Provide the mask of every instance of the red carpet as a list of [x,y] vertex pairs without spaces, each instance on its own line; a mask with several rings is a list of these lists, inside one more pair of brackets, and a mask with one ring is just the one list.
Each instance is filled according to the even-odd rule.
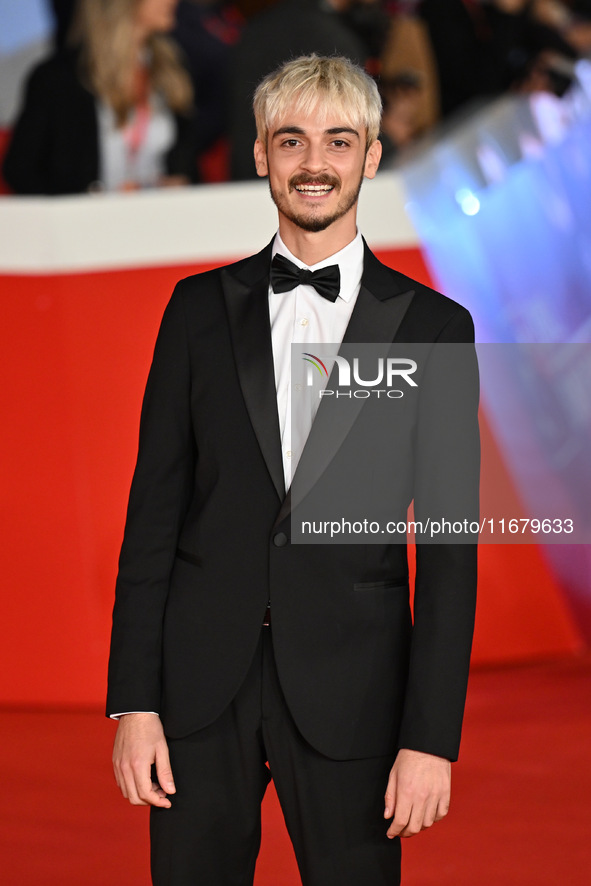
[[[426,833],[404,843],[404,886],[587,886],[591,881],[591,853],[589,799],[591,795],[591,661],[589,657],[515,668],[476,671],[472,676],[461,760],[454,768],[453,808],[447,820]],[[96,711],[66,712],[14,711],[0,710],[2,802],[0,812],[2,882],[10,886],[149,886],[147,855],[147,811],[129,807],[118,795],[110,771],[110,749],[114,727]],[[265,803],[264,835],[256,886],[297,886],[299,881],[274,794],[269,790]]]

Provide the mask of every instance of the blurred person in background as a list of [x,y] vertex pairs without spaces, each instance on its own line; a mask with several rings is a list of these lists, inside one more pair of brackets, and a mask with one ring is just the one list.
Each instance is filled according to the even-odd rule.
[[417,9],[427,26],[437,65],[442,117],[447,116],[469,102],[494,97],[511,88],[522,79],[526,66],[541,53],[551,51],[567,58],[576,58],[577,51],[567,38],[565,33],[541,13],[541,8],[536,0],[424,0]]
[[49,4],[53,17],[55,26],[54,37],[54,42],[57,49],[62,49],[66,46],[67,38],[77,4],[77,0],[50,0]]
[[236,47],[231,67],[230,84],[230,111],[231,177],[235,180],[253,179],[257,177],[251,148],[256,138],[256,130],[252,112],[252,96],[257,85],[267,74],[289,59],[314,53],[324,56],[340,55],[364,66],[369,54],[367,45],[349,26],[343,16],[353,4],[352,0],[281,0],[249,20]]
[[[426,24],[416,15],[418,0],[385,4],[389,15],[389,22],[378,66],[379,76],[378,82],[385,102],[392,109],[403,97],[407,112],[412,103],[413,128],[416,135],[431,128],[440,119],[439,88],[437,66]],[[405,93],[390,96],[394,101],[389,104],[387,92],[391,90],[392,84],[396,84],[395,91],[402,89]],[[385,157],[388,153],[387,136],[384,143]],[[394,137],[394,144],[399,140]]]
[[585,33],[590,26],[572,15],[565,4],[549,0],[488,0],[488,14],[493,28],[505,29],[504,54],[498,58],[499,71],[503,79],[501,86],[513,92],[547,92],[561,97],[573,82],[574,64],[584,43]]
[[212,161],[218,159],[217,179],[228,179],[227,144],[220,141],[227,136],[228,124],[228,102],[229,68],[232,48],[238,41],[244,22],[243,16],[235,3],[224,0],[180,0],[177,12],[176,25],[172,35],[183,51],[192,82],[195,100],[195,147],[201,180],[207,180],[212,174]]
[[591,50],[591,4],[586,0],[579,2],[574,0],[537,0],[532,0],[532,8],[535,18],[544,25],[559,32],[565,40],[573,49],[582,54],[588,54]]
[[389,28],[391,15],[386,9],[383,0],[335,0],[333,5],[336,11],[340,13],[340,18],[363,43],[367,53],[366,69],[372,74],[376,72],[379,58],[383,50]]
[[400,73],[390,78],[382,78],[380,82],[380,88],[383,104],[383,110],[381,123],[380,140],[382,144],[382,153],[383,163],[394,160],[399,151],[411,144],[421,133],[420,116],[423,87],[420,76],[416,72],[408,70]]
[[181,64],[175,46],[165,34],[173,27],[177,0],[79,0],[70,49],[57,53],[35,68],[28,80],[23,104],[4,163],[4,177],[15,193],[57,195],[99,190],[118,191],[157,186],[189,183],[195,176],[194,132],[191,118],[192,90],[189,76]]

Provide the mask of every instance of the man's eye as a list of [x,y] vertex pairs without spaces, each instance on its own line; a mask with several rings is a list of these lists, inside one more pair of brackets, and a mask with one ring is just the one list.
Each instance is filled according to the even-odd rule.
[[288,139],[283,142],[284,145],[290,147],[294,147],[298,145],[299,145],[299,140],[294,138],[290,139]]
[[331,143],[336,147],[346,147],[348,144],[348,142],[342,139],[336,139]]

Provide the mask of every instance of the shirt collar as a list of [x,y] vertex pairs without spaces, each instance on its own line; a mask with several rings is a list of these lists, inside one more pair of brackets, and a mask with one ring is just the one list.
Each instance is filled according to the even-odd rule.
[[292,254],[282,240],[279,231],[275,236],[272,248],[272,256],[279,254],[290,260],[300,268],[308,268],[313,271],[335,264],[339,264],[341,283],[339,297],[348,303],[359,288],[363,271],[364,246],[361,234],[357,231],[356,237],[340,251],[313,265],[307,266],[302,261]]

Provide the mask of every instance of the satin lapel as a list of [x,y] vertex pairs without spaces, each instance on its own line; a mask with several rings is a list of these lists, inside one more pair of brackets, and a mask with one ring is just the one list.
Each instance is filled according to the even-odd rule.
[[222,271],[222,281],[239,379],[249,416],[263,456],[279,497],[283,501],[285,493],[273,359],[268,303],[268,285],[270,261],[270,246],[237,268],[233,266]]
[[[414,295],[414,290],[408,288],[408,280],[380,263],[366,245],[362,283],[355,307],[343,338],[343,345],[359,343],[377,344],[394,341],[397,332]],[[366,399],[352,399],[344,409],[335,398],[324,397],[319,407],[295,474],[291,489],[283,504],[277,520],[277,524],[287,517],[292,509],[304,498],[326,469],[342,444],[366,402]],[[330,389],[337,387],[337,374],[335,365],[326,387]]]

